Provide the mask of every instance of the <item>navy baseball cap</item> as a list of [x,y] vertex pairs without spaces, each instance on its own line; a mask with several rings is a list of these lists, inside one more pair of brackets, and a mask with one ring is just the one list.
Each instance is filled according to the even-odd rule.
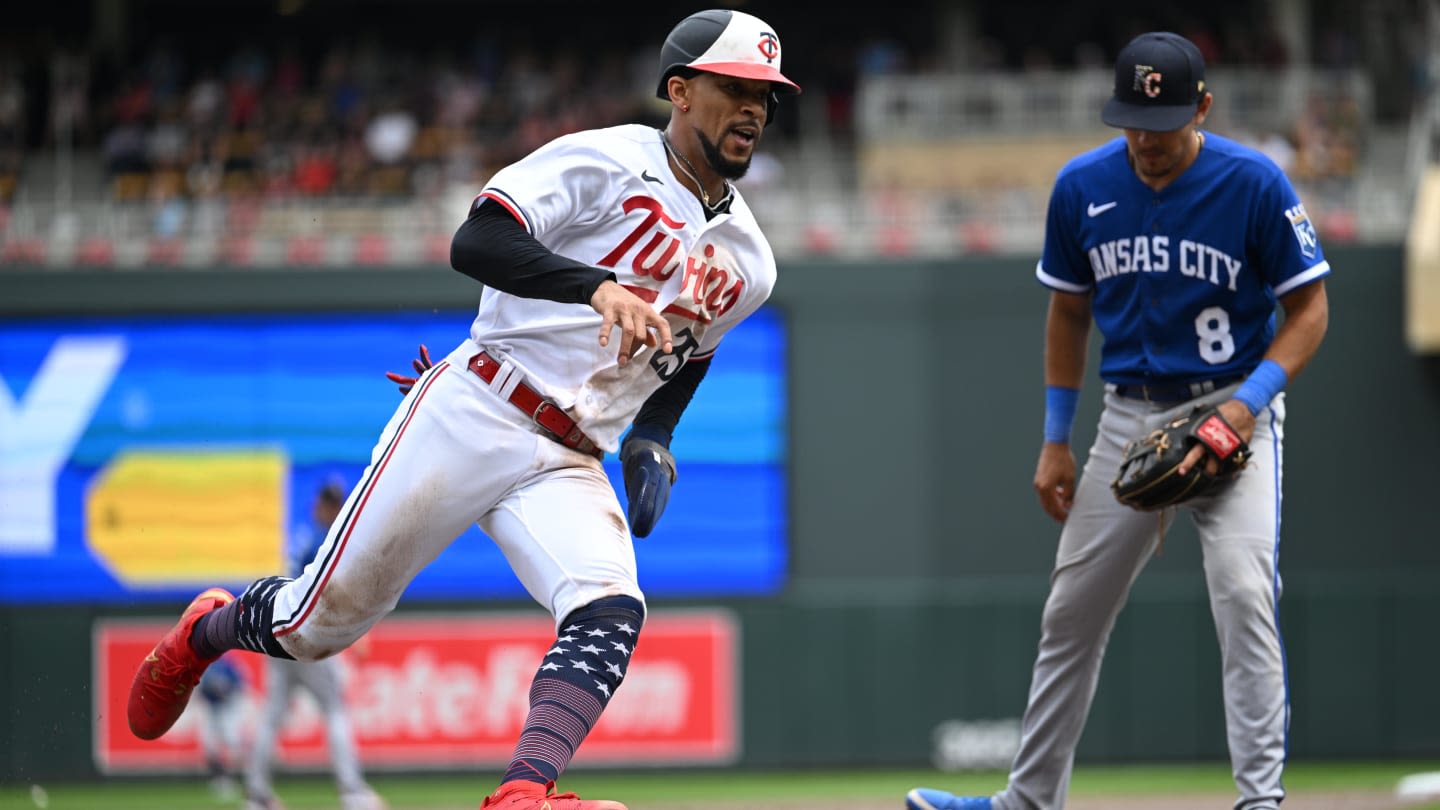
[[318,495],[320,499],[336,504],[342,504],[346,497],[346,487],[344,481],[337,475],[332,475],[326,479]]
[[1112,127],[1163,132],[1173,131],[1184,127],[1194,116],[1205,91],[1203,56],[1194,44],[1180,35],[1167,32],[1149,32],[1136,37],[1121,50],[1116,60],[1114,94],[1103,108],[1102,121]]

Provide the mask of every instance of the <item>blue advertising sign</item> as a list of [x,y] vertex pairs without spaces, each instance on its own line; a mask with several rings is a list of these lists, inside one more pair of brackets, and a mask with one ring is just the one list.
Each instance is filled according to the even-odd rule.
[[[327,481],[357,482],[379,434],[401,399],[385,370],[406,372],[418,342],[442,357],[468,333],[471,311],[430,311],[12,319],[0,324],[0,603],[127,603],[184,598],[209,585],[243,586],[258,576],[285,572],[285,550],[307,531],[312,499]],[[778,314],[765,308],[729,333],[675,437],[673,448],[682,471],[663,519],[651,537],[636,542],[642,586],[650,597],[773,595],[784,585],[787,567],[785,332]],[[497,548],[473,526],[411,584],[406,600],[503,600],[527,598]],[[624,493],[617,462],[612,456],[605,463],[617,492]]]

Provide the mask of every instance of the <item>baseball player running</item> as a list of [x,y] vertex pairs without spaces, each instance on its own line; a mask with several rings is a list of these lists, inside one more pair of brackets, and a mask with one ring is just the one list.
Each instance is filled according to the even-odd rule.
[[[1078,740],[1090,709],[1108,636],[1132,585],[1175,514],[1132,511],[1110,492],[1126,443],[1198,405],[1213,404],[1253,452],[1249,464],[1236,478],[1184,503],[1198,529],[1208,589],[1221,652],[1227,730],[1239,810],[1276,810],[1285,794],[1281,779],[1289,715],[1285,666],[1277,620],[1284,388],[1316,352],[1326,330],[1328,310],[1323,278],[1330,272],[1304,208],[1281,169],[1252,149],[1199,129],[1212,105],[1200,52],[1190,41],[1171,33],[1146,33],[1131,41],[1117,56],[1114,95],[1104,108],[1103,120],[1124,136],[1073,159],[1060,171],[1052,191],[1038,278],[1050,291],[1044,361],[1047,396],[1045,434],[1034,483],[1043,510],[1063,524],[1022,731],[1007,788],[992,797],[960,797],[920,787],[906,795],[909,810],[1055,810],[1064,806]],[[1100,366],[1105,392],[1098,432],[1079,482],[1069,440],[1092,317],[1104,339]],[[1208,463],[1199,444],[1180,465]],[[1276,330],[1276,301],[1285,311],[1284,323]]]
[[[418,379],[378,439],[370,463],[312,561],[298,577],[261,578],[237,597],[217,588],[200,593],[138,669],[126,706],[131,730],[144,740],[162,736],[180,715],[202,670],[226,649],[241,648],[283,659],[320,660],[347,648],[392,609],[413,577],[475,521],[496,542],[528,592],[553,615],[557,632],[533,679],[529,714],[500,785],[481,805],[502,810],[624,810],[624,804],[552,793],[557,780],[625,677],[646,615],[632,542],[660,516],[675,474],[669,439],[726,333],[768,299],[777,275],[773,253],[734,181],[744,174],[781,93],[800,90],[781,73],[781,45],[773,29],[757,17],[731,10],[707,10],[679,21],[661,48],[657,93],[672,106],[666,129],[627,125],[563,135],[495,174],[474,201],[452,244],[452,265],[485,285],[469,336]],[[626,473],[629,526],[600,460],[618,447]]]
[[[309,662],[277,658],[267,658],[267,673],[265,707],[246,766],[245,783],[247,799],[244,810],[282,810],[283,806],[274,795],[272,776],[274,749],[289,716],[290,698],[297,687],[303,687],[311,693],[323,713],[329,753],[340,798],[341,810],[384,810],[386,803],[365,781],[358,759],[358,752],[343,695],[343,678],[339,659],[335,657]],[[339,480],[330,480],[317,493],[312,508],[312,525],[303,526],[295,538],[289,557],[289,575],[298,578],[325,540],[329,528],[338,517],[347,492]]]

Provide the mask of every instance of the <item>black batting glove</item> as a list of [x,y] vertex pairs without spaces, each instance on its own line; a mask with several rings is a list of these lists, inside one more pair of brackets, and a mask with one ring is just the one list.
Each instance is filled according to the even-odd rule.
[[671,487],[677,477],[675,462],[668,448],[672,436],[662,429],[651,425],[635,425],[625,439],[620,450],[624,482],[628,501],[627,517],[634,535],[643,538],[651,533],[667,505]]

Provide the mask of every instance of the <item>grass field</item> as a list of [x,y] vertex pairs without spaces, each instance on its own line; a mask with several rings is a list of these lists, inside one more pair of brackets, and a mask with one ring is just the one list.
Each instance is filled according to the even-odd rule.
[[[561,788],[589,797],[619,799],[635,810],[658,810],[679,807],[708,808],[901,808],[905,790],[918,785],[941,787],[961,793],[988,794],[1003,784],[1003,774],[878,770],[774,772],[711,771],[691,772],[663,771],[622,773],[580,770],[567,775]],[[1084,767],[1077,770],[1071,788],[1072,807],[1209,807],[1226,810],[1234,798],[1226,764],[1218,763],[1180,766]],[[212,798],[202,778],[153,780],[116,779],[84,784],[12,785],[0,786],[0,808],[7,810],[220,810],[228,806]],[[1440,802],[1402,804],[1392,799],[1396,783],[1409,773],[1440,770],[1440,763],[1295,763],[1287,769],[1286,784],[1293,802],[1308,808],[1440,810]],[[395,810],[475,810],[484,794],[493,787],[494,774],[469,778],[445,775],[398,776],[374,775],[373,784]],[[318,810],[337,806],[332,782],[319,776],[294,776],[278,780],[277,789],[289,810]]]

